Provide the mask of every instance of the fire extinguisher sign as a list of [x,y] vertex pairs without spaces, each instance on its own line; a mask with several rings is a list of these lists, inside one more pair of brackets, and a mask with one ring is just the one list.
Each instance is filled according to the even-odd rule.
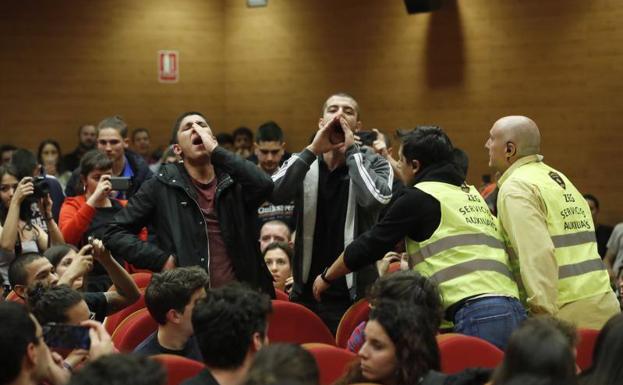
[[158,53],[158,81],[162,83],[175,83],[179,81],[179,52],[171,50],[159,50]]

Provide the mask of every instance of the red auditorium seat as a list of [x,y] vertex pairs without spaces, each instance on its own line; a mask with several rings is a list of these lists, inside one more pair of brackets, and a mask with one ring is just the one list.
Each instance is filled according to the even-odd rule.
[[108,333],[112,335],[121,322],[129,316],[137,311],[146,307],[145,302],[144,293],[142,289],[141,291],[140,298],[135,302],[131,305],[109,316],[105,319],[103,324]]
[[437,340],[440,352],[441,362],[441,372],[448,374],[453,374],[470,367],[493,368],[497,367],[503,360],[504,354],[501,350],[492,344],[480,338],[453,333],[437,335]]
[[336,346],[346,349],[348,340],[355,329],[361,322],[368,320],[370,309],[368,301],[365,299],[361,299],[351,306],[342,317],[338,326],[336,334]]
[[314,357],[319,369],[320,385],[329,385],[333,383],[349,370],[350,365],[355,361],[359,361],[357,355],[345,349],[329,345],[318,343],[303,344],[303,347],[309,351]]
[[25,304],[25,301],[17,295],[14,291],[10,291],[6,298],[7,301],[16,302],[16,303]]
[[145,339],[151,334],[157,330],[158,326],[157,322],[152,318],[147,309],[141,309],[132,314],[120,323],[112,335],[112,341],[114,345],[120,352],[125,353],[131,352]]
[[178,385],[185,380],[197,375],[206,367],[203,363],[180,356],[167,354],[153,355],[151,358],[159,362],[165,369],[167,373],[167,385]]
[[285,301],[289,301],[289,297],[288,294],[283,291],[279,289],[275,289],[276,299],[279,300]]
[[578,330],[579,340],[577,346],[577,350],[576,363],[581,370],[585,370],[589,368],[592,364],[593,355],[595,343],[598,336],[600,332],[599,330],[591,329],[580,328]]
[[331,345],[335,345],[335,341],[330,331],[320,318],[310,310],[301,305],[296,303],[278,300],[272,300],[272,306],[273,310],[269,317],[268,335],[270,342],[284,342],[301,344],[311,342],[318,342]]
[[[144,289],[148,286],[150,282],[152,277],[152,273],[150,272],[139,272],[135,273],[132,273],[131,276],[134,281],[138,287],[140,289]],[[114,285],[110,287],[108,291],[116,290]]]

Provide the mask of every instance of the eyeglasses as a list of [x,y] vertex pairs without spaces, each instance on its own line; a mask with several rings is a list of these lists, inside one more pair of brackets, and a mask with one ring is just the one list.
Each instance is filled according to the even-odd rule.
[[89,320],[95,320],[96,316],[96,313],[91,311],[89,313]]

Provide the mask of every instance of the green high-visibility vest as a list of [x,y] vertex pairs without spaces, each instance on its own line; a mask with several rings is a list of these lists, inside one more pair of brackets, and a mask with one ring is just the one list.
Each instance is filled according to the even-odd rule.
[[603,263],[598,253],[594,227],[590,209],[585,199],[565,175],[541,162],[534,162],[523,165],[515,170],[509,178],[538,187],[546,207],[547,227],[554,246],[554,252],[558,267],[558,291],[557,306],[561,307],[565,304],[611,291],[609,276]]
[[441,203],[441,220],[438,227],[428,240],[417,242],[407,237],[406,248],[414,269],[437,283],[442,294],[444,309],[466,298],[484,294],[494,294],[518,298],[518,290],[509,266],[509,262],[500,226],[497,219],[490,212],[484,200],[473,186],[459,186],[438,182],[421,182],[414,186],[434,197]]

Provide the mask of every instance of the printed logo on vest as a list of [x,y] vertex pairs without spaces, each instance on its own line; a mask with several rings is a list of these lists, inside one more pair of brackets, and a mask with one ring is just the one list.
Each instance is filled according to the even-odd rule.
[[564,189],[566,189],[566,185],[564,181],[561,176],[557,173],[553,171],[550,171],[548,175],[559,185]]

